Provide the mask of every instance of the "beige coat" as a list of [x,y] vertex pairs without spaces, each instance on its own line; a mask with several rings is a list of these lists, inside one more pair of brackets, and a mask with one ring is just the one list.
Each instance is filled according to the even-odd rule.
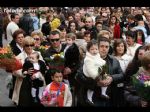
[[[16,71],[15,72],[14,70],[13,75],[16,76],[16,80],[13,93],[12,100],[13,101],[18,105],[19,98],[20,90],[22,83],[24,77],[25,77],[22,73],[22,69]],[[23,66],[25,60],[27,57],[27,55],[25,51],[24,51],[20,53],[16,58],[20,60]],[[43,59],[40,52],[39,51],[40,57],[39,59],[42,60],[43,60]],[[34,50],[33,51],[34,53]]]

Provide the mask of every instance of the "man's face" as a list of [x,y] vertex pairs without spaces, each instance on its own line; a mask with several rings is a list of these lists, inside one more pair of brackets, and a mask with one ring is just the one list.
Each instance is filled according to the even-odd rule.
[[93,24],[92,18],[91,17],[87,17],[85,23],[85,24],[87,28],[91,28]]
[[52,44],[53,47],[55,48],[59,48],[60,44],[60,38],[59,34],[54,34],[56,35],[50,35],[50,40]]
[[19,19],[20,19],[19,15],[16,15],[14,19],[13,20],[17,25],[19,23]]
[[101,57],[104,58],[106,57],[109,51],[109,47],[110,47],[109,43],[104,41],[101,41],[99,45],[99,52]]

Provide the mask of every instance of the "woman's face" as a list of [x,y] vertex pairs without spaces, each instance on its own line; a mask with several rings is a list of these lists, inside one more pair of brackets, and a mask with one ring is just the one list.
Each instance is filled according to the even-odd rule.
[[65,38],[66,36],[66,32],[65,28],[62,32],[61,30],[60,36],[61,38]]
[[76,30],[76,26],[75,23],[71,23],[70,26],[71,31],[75,31]]
[[41,39],[38,35],[34,35],[33,38],[35,41],[35,47],[39,47],[41,43]]
[[144,48],[143,50],[142,48],[140,51],[139,49],[138,58],[140,60],[141,60],[145,52]]
[[24,46],[24,49],[27,54],[31,54],[33,50],[34,46],[34,44],[33,43],[27,44],[27,42]]
[[16,43],[18,43],[20,45],[24,44],[23,43],[24,35],[22,34],[18,34],[16,38]]
[[125,44],[121,43],[116,47],[117,54],[120,55],[124,54],[124,49],[125,51],[124,45]]
[[98,31],[101,31],[102,29],[102,24],[97,24],[96,28],[97,28]]
[[114,24],[116,23],[116,18],[114,17],[111,18],[111,23]]

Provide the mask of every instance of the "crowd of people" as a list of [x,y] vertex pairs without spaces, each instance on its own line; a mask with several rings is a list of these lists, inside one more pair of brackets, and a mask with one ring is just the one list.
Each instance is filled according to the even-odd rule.
[[[150,107],[150,100],[144,99],[136,90],[132,82],[132,76],[142,71],[149,76],[150,74],[150,17],[150,7],[1,7],[0,22],[0,47],[4,47],[10,45],[12,51],[18,60],[20,60],[23,66],[22,69],[18,70],[12,72],[12,79],[13,85],[9,92],[9,98],[13,101],[16,106],[41,106],[50,107],[52,106],[57,107],[86,106],[115,107]],[[56,64],[55,59],[53,63],[47,60],[49,59],[54,59],[54,55],[61,56],[62,53],[64,60],[57,64],[62,64],[62,66]],[[35,10],[30,12],[18,12],[14,13],[10,12],[6,12],[6,9],[18,9],[22,10],[27,9]],[[106,76],[98,77],[101,73],[99,70],[103,71]],[[5,39],[7,43],[3,45],[3,39]],[[40,49],[44,46],[44,50]]]

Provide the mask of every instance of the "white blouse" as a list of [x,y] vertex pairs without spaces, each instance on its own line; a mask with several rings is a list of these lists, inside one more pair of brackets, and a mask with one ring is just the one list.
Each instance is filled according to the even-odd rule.
[[121,57],[119,57],[115,56],[115,57],[119,62],[122,70],[125,74],[125,71],[130,61],[132,61],[132,57],[130,55],[126,54],[125,54]]

